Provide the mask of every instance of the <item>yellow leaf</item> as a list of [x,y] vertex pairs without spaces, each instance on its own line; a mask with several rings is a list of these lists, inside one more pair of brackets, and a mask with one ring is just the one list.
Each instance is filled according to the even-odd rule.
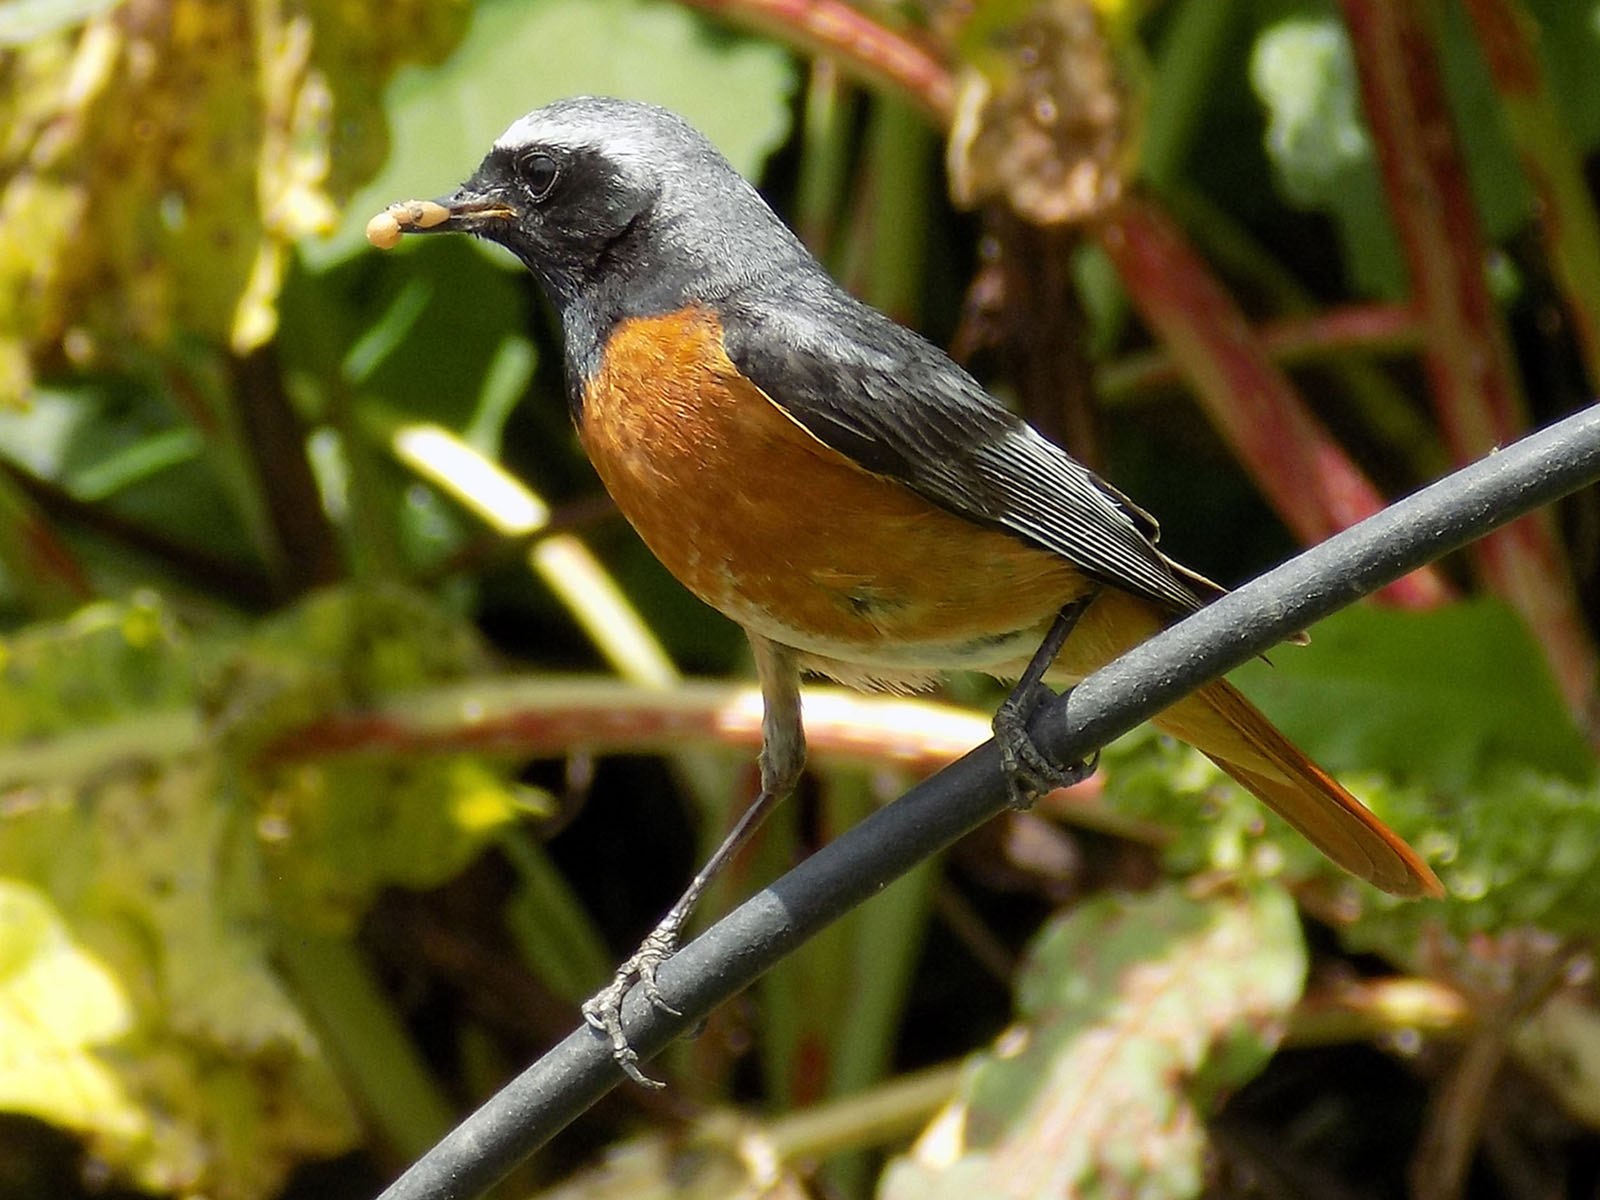
[[126,1034],[133,1015],[127,998],[113,973],[75,941],[63,917],[40,891],[16,881],[0,879],[0,1109],[29,1114],[75,1130],[94,1130],[130,1139],[143,1132],[146,1118],[117,1077],[96,1055],[97,1048]]

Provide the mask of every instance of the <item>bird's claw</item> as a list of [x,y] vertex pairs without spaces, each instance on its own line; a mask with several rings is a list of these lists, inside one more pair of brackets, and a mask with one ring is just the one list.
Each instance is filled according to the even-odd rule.
[[1063,765],[1055,762],[1041,751],[1029,731],[1029,722],[1041,704],[1055,698],[1055,693],[1043,684],[1035,683],[1030,686],[1019,686],[999,707],[992,723],[1013,807],[1022,810],[1030,808],[1037,799],[1051,791],[1079,783],[1095,771],[1099,756],[1098,750],[1086,760]]
[[587,1025],[608,1040],[613,1058],[621,1070],[638,1085],[653,1089],[665,1087],[664,1083],[644,1073],[638,1065],[639,1058],[622,1028],[622,1005],[636,982],[643,989],[645,997],[651,1006],[671,1016],[681,1015],[663,996],[657,983],[657,969],[677,948],[676,931],[659,928],[650,934],[630,958],[619,967],[609,984],[582,1005],[582,1014]]

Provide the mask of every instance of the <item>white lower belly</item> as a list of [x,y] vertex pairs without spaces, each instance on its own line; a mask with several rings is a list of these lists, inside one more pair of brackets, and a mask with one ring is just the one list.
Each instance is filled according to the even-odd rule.
[[765,613],[745,612],[726,614],[751,632],[800,652],[804,668],[853,686],[869,689],[916,690],[932,685],[945,672],[970,671],[1012,677],[1033,656],[1048,629],[1048,622],[1038,627],[956,643],[913,643],[830,639],[784,625]]

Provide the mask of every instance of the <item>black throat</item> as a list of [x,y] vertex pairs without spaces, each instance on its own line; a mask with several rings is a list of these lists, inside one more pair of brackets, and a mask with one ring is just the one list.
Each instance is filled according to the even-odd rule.
[[620,237],[604,249],[591,279],[563,300],[556,298],[563,326],[565,373],[569,406],[574,419],[581,422],[583,393],[601,366],[606,343],[619,325],[631,319],[666,315],[706,301],[704,282],[694,270],[665,261],[653,251],[657,244],[649,229],[640,227],[651,219],[646,213]]
[[606,344],[619,325],[628,320],[672,315],[690,307],[703,308],[721,316],[742,296],[769,285],[770,281],[803,268],[810,260],[798,243],[780,244],[781,253],[755,256],[755,260],[733,264],[718,260],[692,232],[661,228],[659,214],[652,211],[641,214],[623,235],[605,247],[591,276],[566,299],[556,298],[564,331],[566,380],[569,405],[575,420],[581,423],[584,392],[602,364]]

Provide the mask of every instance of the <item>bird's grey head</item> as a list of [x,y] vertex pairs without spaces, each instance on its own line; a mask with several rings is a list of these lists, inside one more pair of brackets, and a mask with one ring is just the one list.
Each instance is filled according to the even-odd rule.
[[672,112],[654,105],[599,97],[580,97],[554,102],[519,119],[502,134],[475,173],[456,194],[439,201],[451,214],[439,228],[467,231],[503,244],[529,267],[564,314],[571,307],[663,307],[726,296],[754,274],[778,268],[804,250],[753,189],[702,134]]

